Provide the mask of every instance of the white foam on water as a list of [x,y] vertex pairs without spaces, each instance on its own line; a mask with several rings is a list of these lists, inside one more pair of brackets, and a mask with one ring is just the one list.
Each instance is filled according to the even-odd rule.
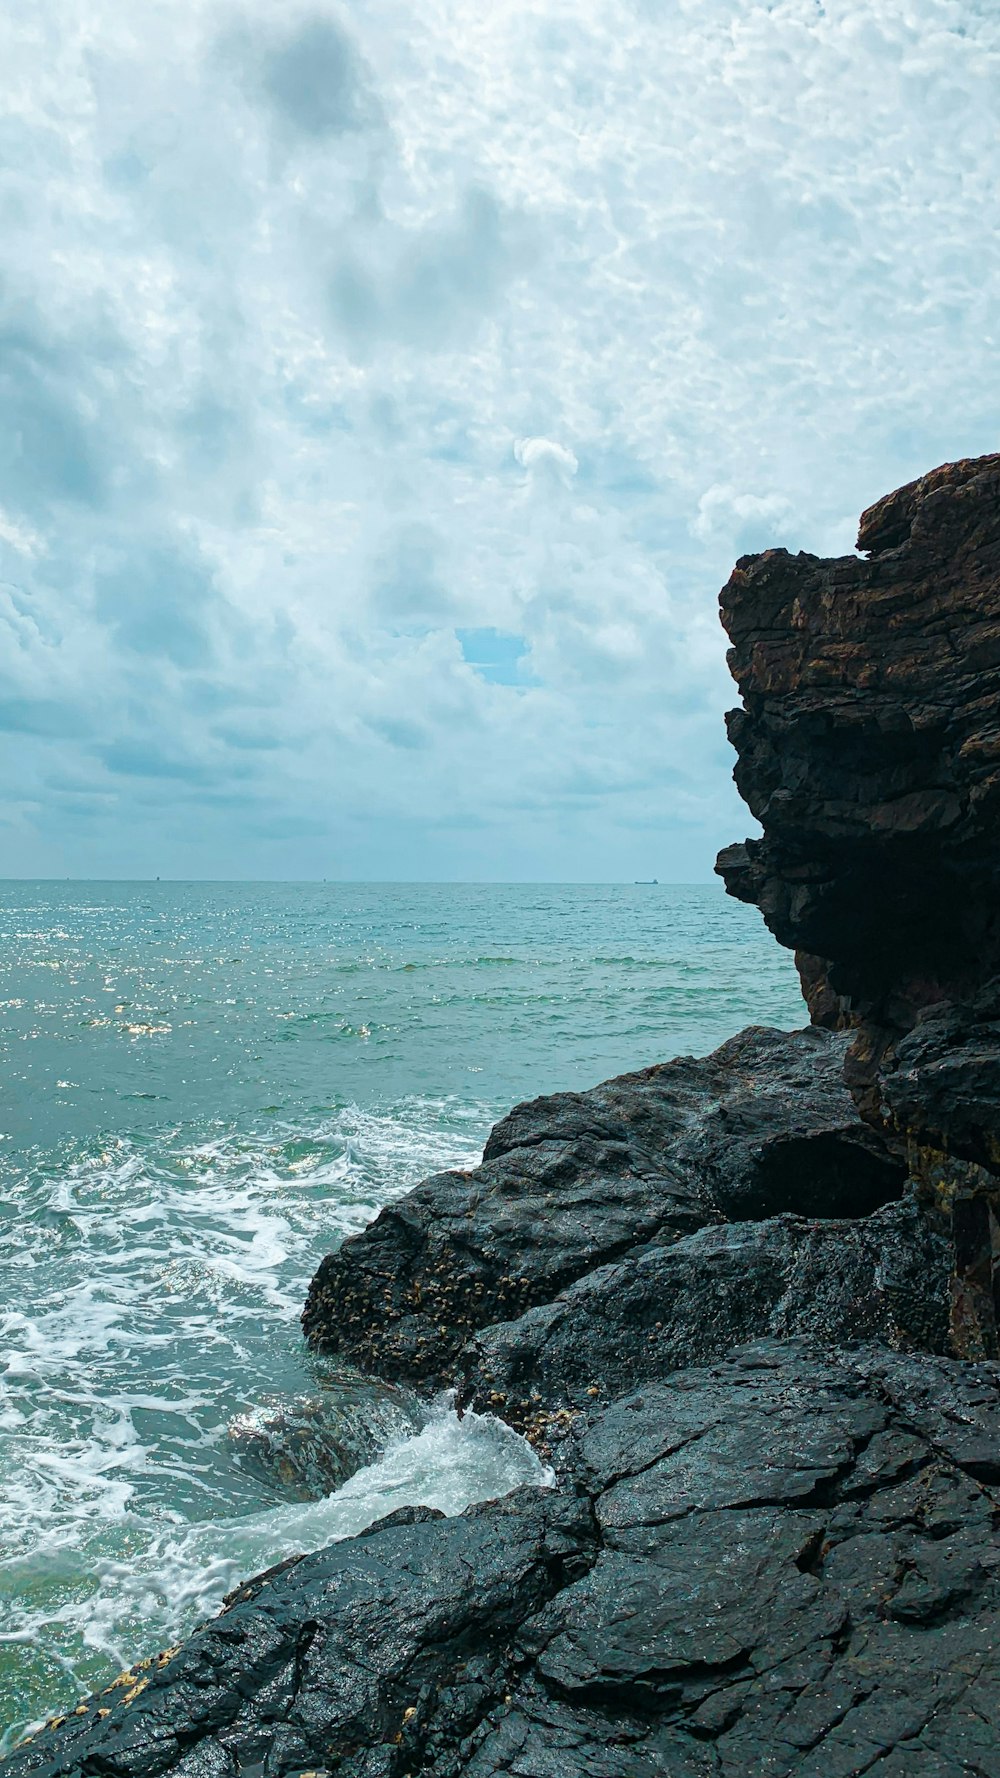
[[[355,1473],[342,1487],[322,1501],[276,1507],[240,1518],[155,1529],[147,1525],[128,1526],[122,1514],[118,1529],[126,1548],[119,1554],[101,1552],[107,1540],[71,1549],[45,1539],[28,1560],[0,1565],[0,1596],[7,1595],[8,1609],[0,1644],[31,1646],[36,1656],[50,1655],[49,1669],[57,1681],[52,1696],[32,1699],[35,1709],[12,1726],[7,1742],[138,1659],[176,1641],[218,1610],[226,1594],[239,1584],[290,1555],[313,1551],[354,1535],[402,1505],[426,1505],[452,1516],[474,1502],[500,1497],[521,1485],[550,1487],[555,1477],[526,1442],[494,1418],[469,1413],[460,1421],[447,1397],[439,1400],[420,1432],[394,1440],[377,1461]],[[53,1593],[44,1618],[17,1595],[20,1586],[29,1592],[41,1583]]]
[[488,1114],[466,1106],[414,1100],[381,1114],[348,1107],[300,1128],[277,1122],[251,1134],[175,1130],[52,1156],[12,1181],[1,1259],[8,1310],[0,1315],[0,1717],[9,1739],[28,1722],[109,1680],[120,1665],[181,1634],[217,1607],[226,1590],[284,1555],[349,1534],[402,1502],[426,1501],[449,1512],[539,1475],[538,1461],[505,1430],[437,1408],[419,1436],[392,1444],[383,1459],[324,1502],[285,1505],[269,1482],[241,1467],[226,1432],[231,1419],[268,1402],[315,1392],[322,1377],[303,1346],[298,1321],[309,1279],[321,1256],[425,1174],[449,1165],[474,1165]]
[[498,1497],[523,1484],[551,1486],[553,1478],[528,1444],[497,1420],[468,1413],[461,1422],[449,1404],[437,1404],[421,1432],[393,1441],[379,1460],[355,1473],[342,1487],[322,1501],[282,1506],[244,1518],[154,1536],[141,1557],[124,1564],[107,1558],[96,1565],[101,1591],[89,1600],[85,1642],[108,1649],[122,1665],[137,1652],[132,1644],[123,1647],[117,1627],[125,1616],[151,1629],[158,1624],[166,1637],[213,1613],[233,1586],[292,1554],[313,1550],[353,1535],[402,1505],[424,1504],[452,1516],[474,1502]]

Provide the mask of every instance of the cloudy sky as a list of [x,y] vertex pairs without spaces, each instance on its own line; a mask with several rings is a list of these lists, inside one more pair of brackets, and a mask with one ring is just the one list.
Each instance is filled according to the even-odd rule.
[[737,554],[777,544],[825,552],[851,550],[861,507],[941,460],[998,448],[1000,9],[994,0],[361,0],[299,7],[288,0],[31,0],[0,22],[0,875],[707,879],[717,846],[747,833],[721,720],[731,697],[715,597]]

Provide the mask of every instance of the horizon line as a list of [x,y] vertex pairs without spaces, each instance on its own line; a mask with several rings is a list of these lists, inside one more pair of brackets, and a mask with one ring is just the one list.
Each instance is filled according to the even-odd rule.
[[692,879],[624,879],[482,878],[280,877],[86,876],[64,875],[0,876],[0,884],[44,883],[173,884],[280,884],[298,886],[498,887],[686,887],[715,886],[721,884],[717,876]]

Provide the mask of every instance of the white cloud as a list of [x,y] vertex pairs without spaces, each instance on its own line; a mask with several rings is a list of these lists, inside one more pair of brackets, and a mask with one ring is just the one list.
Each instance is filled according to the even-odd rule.
[[730,486],[713,484],[700,498],[696,517],[691,528],[696,537],[707,543],[719,538],[728,544],[745,539],[745,549],[764,549],[793,538],[798,519],[791,502],[781,494],[758,495],[738,492]]
[[16,520],[0,506],[0,542],[8,545],[21,556],[33,558],[45,551],[45,538],[25,522]]
[[[720,721],[730,690],[714,597],[739,551],[767,546],[846,548],[860,507],[935,462],[996,445],[1000,170],[995,124],[1000,14],[973,0],[509,0],[372,0],[365,4],[152,0],[139,11],[87,0],[74,13],[43,0],[0,21],[0,53],[12,102],[0,133],[0,700],[11,869],[160,871],[166,846],[178,871],[447,875],[470,864],[487,871],[648,874],[626,838],[640,823],[676,832],[677,869],[705,875],[715,846],[744,832]],[[455,631],[480,629],[524,640],[517,683],[494,683],[466,662]]]
[[579,463],[574,451],[559,443],[546,437],[531,437],[517,440],[514,445],[514,456],[519,464],[543,485],[555,485],[568,486],[578,473]]

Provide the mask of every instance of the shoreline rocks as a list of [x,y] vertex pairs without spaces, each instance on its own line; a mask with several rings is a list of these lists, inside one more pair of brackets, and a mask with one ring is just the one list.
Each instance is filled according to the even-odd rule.
[[763,1343],[708,1369],[681,1371],[577,1423],[554,1491],[524,1489],[448,1520],[411,1508],[353,1539],[284,1565],[237,1592],[226,1610],[179,1649],[123,1675],[107,1693],[18,1751],[11,1772],[68,1778],[78,1773],[213,1778],[327,1771],[339,1778],[557,1778],[751,1778],[885,1773],[885,1778],[938,1778],[999,1771],[1000,1652],[994,1635],[1000,1589],[1000,1370],[897,1355],[876,1346],[820,1359],[796,1343]]
[[777,550],[741,560],[721,599],[743,708],[729,717],[740,787],[764,832],[718,859],[728,891],[758,905],[778,939],[794,948],[813,1025],[793,1034],[752,1028],[716,1050],[515,1108],[493,1131],[480,1167],[425,1180],[320,1266],[302,1320],[311,1344],[390,1386],[457,1387],[460,1403],[494,1411],[552,1456],[555,1487],[520,1490],[451,1519],[411,1506],[346,1542],[287,1561],[233,1592],[219,1617],[43,1730],[9,1759],[9,1778],[295,1778],[757,1778],[1000,1778],[1000,1363],[1000,569],[1000,456],[945,466],[879,502],[862,519],[859,557],[830,562]]
[[563,1093],[518,1106],[494,1128],[477,1169],[439,1174],[419,1185],[323,1262],[313,1281],[303,1318],[305,1336],[317,1351],[342,1357],[373,1375],[434,1388],[450,1385],[461,1348],[479,1330],[551,1303],[578,1280],[653,1243],[664,1247],[709,1226],[790,1213],[847,1217],[865,1214],[900,1195],[906,1177],[903,1166],[859,1116],[843,1083],[844,1037],[813,1029],[791,1033],[752,1026],[703,1060],[686,1057],[611,1080],[585,1093]]

